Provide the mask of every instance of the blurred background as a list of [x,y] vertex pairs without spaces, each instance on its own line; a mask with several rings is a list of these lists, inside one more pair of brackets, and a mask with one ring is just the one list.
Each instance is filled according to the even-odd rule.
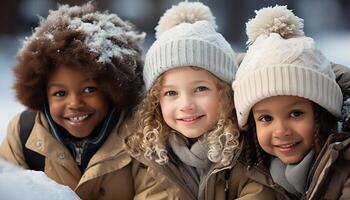
[[[260,9],[261,7],[278,5],[288,5],[288,8],[293,10],[296,15],[304,19],[304,30],[306,35],[314,38],[317,45],[330,60],[350,67],[350,0],[241,0],[202,0],[202,2],[210,7],[215,17],[219,32],[229,41],[236,52],[244,52],[246,49],[245,43],[247,40],[245,33],[245,23],[255,15],[254,10]],[[6,0],[1,2],[0,15],[0,142],[6,134],[7,125],[10,119],[25,108],[20,105],[15,99],[12,87],[14,80],[12,70],[15,60],[16,53],[21,46],[24,38],[32,33],[32,31],[38,24],[40,16],[46,17],[48,13],[49,9],[56,9],[58,3],[62,4],[79,5],[88,1],[80,0]],[[95,1],[100,11],[108,10],[131,22],[135,24],[138,30],[147,33],[146,40],[144,44],[145,53],[154,40],[154,28],[164,11],[180,1],[175,0],[97,0]]]

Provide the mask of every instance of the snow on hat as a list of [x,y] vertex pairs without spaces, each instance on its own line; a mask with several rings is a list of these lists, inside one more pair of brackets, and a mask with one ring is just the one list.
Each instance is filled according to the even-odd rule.
[[335,80],[335,75],[331,68],[331,64],[325,57],[316,47],[313,39],[305,36],[303,32],[303,20],[294,15],[292,11],[288,10],[286,6],[280,6],[276,5],[275,7],[267,7],[256,11],[256,17],[250,20],[246,25],[246,29],[248,37],[249,48],[237,72],[235,80],[232,85],[234,92],[234,98],[238,121],[240,128],[246,128],[247,120],[251,109],[255,104],[264,99],[269,97],[281,95],[290,95],[302,97],[310,100],[318,104],[323,107],[335,116],[339,116],[341,112],[342,98],[342,92]]
[[206,69],[224,81],[231,83],[235,75],[238,66],[235,57],[235,53],[232,49],[229,43],[225,40],[223,36],[216,31],[215,19],[208,7],[199,2],[189,2],[181,2],[177,5],[167,10],[161,18],[156,29],[156,40],[152,45],[146,54],[145,63],[143,74],[147,90],[150,89],[156,79],[165,71],[178,67],[187,66],[194,66]]

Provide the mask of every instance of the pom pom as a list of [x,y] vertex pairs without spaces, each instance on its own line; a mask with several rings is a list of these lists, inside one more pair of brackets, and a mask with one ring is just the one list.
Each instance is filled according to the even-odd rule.
[[287,9],[287,6],[283,6],[275,5],[277,6],[263,8],[254,12],[256,13],[256,17],[250,20],[246,25],[246,30],[248,37],[248,44],[252,44],[260,35],[268,35],[272,33],[276,33],[280,34],[284,38],[289,38],[297,36],[301,36],[304,35],[303,28],[303,20],[295,15],[291,10]]
[[205,20],[209,21],[213,26],[216,30],[217,26],[215,20],[215,18],[212,13],[210,9],[205,5],[203,3],[197,2],[189,2],[185,1],[187,2],[180,2],[179,4],[168,9],[160,19],[156,28],[155,27],[156,33],[156,38],[160,38],[158,37],[164,32],[179,24],[184,23],[195,23],[196,21]]

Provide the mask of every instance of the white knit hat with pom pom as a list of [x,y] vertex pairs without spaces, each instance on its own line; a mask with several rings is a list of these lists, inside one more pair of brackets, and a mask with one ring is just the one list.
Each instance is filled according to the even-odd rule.
[[240,128],[246,128],[247,121],[252,107],[261,100],[274,96],[283,95],[289,95],[302,97],[310,100],[318,104],[336,116],[340,116],[342,101],[342,92],[335,80],[335,75],[331,68],[330,63],[316,47],[313,39],[305,36],[303,32],[303,20],[294,15],[292,11],[288,10],[286,6],[277,6],[273,7],[267,7],[256,11],[256,17],[247,23],[247,29],[249,48],[236,74],[236,78],[232,85],[234,92],[234,98],[237,115]]
[[161,18],[156,28],[156,40],[152,45],[146,54],[144,70],[143,72],[146,88],[150,89],[156,79],[164,72],[177,67],[188,66],[196,66],[208,70],[222,80],[231,84],[238,66],[235,57],[235,53],[232,49],[229,43],[225,40],[223,36],[216,31],[215,19],[208,7],[199,2],[189,2],[181,2],[177,5],[167,10]]

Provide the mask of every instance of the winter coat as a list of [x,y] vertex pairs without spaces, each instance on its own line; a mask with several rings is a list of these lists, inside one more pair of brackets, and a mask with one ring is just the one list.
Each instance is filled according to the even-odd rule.
[[336,133],[329,136],[327,142],[326,142],[314,163],[309,173],[308,180],[308,188],[303,198],[304,199],[312,200],[323,199],[350,199],[350,133]]
[[[160,165],[154,161],[146,159],[141,152],[141,154],[135,157],[135,159],[142,163],[135,178],[135,200],[153,199],[182,200],[194,200],[196,199],[186,185],[185,180],[183,180],[181,173],[177,166],[176,161],[170,162],[164,165]],[[206,178],[205,197],[206,200],[236,199],[249,200],[257,199],[255,200],[274,199],[274,192],[269,188],[252,180],[245,175],[245,167],[237,160],[239,153],[237,153],[230,165],[226,166],[217,164],[212,166]],[[126,128],[129,133],[133,130],[131,122]]]
[[[119,125],[123,120],[124,117],[120,117],[118,124],[113,130],[104,143],[93,156],[89,162],[87,167],[82,175],[80,170],[68,149],[52,136],[49,130],[47,121],[43,113],[39,113],[36,117],[34,126],[30,135],[26,143],[27,148],[44,156],[45,158],[45,167],[44,171],[46,175],[61,184],[69,186],[73,190],[83,199],[99,199],[103,200],[114,199],[119,199],[123,200],[132,199],[134,195],[133,176],[133,172],[136,165],[132,164],[132,158],[124,151],[122,139],[119,130]],[[28,168],[23,155],[21,142],[19,136],[19,114],[9,123],[8,133],[0,147],[0,157],[13,163]]]

